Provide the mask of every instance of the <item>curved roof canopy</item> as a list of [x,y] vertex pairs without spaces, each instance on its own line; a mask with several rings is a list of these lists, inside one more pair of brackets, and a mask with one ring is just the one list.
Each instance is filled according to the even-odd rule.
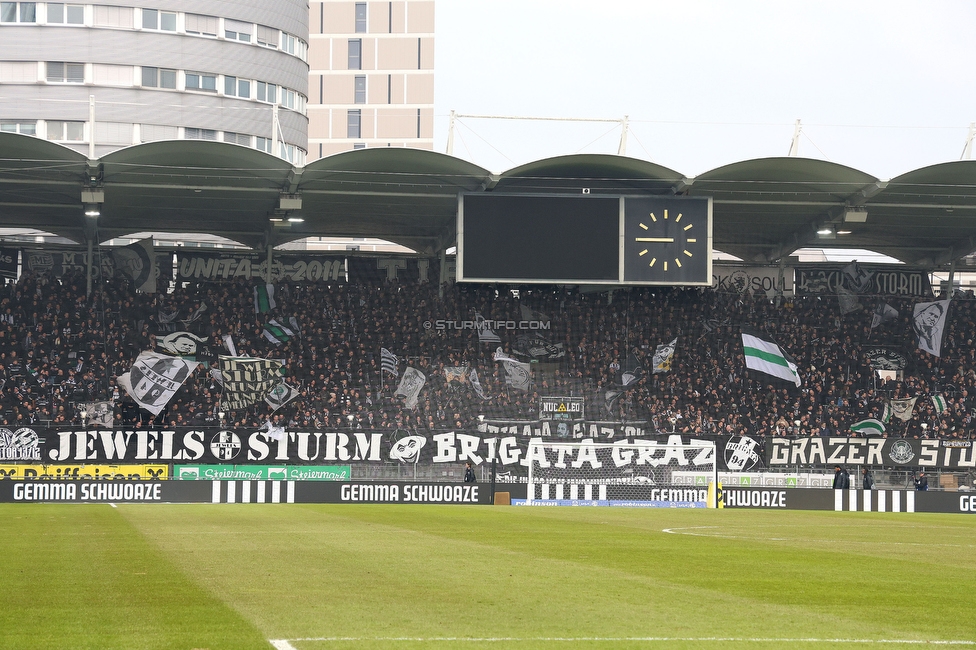
[[[641,194],[676,194],[713,197],[714,247],[753,263],[771,263],[801,247],[813,245],[869,249],[915,265],[930,267],[944,264],[976,250],[976,161],[951,162],[918,169],[885,182],[855,169],[823,161],[799,158],[767,158],[733,163],[690,178],[654,163],[615,155],[569,155],[540,160],[494,175],[471,163],[439,153],[405,148],[375,148],[337,154],[299,167],[262,152],[226,143],[195,141],[165,141],[132,146],[93,161],[67,148],[30,136],[0,132],[0,227],[42,229],[78,242],[102,241],[141,231],[216,234],[258,249],[309,236],[379,237],[431,255],[455,243],[458,193],[475,192]],[[85,218],[82,191],[104,192],[100,217]]]

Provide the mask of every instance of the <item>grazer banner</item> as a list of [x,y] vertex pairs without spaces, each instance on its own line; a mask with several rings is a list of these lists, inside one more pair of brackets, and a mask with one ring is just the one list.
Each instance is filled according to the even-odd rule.
[[[53,429],[35,431],[39,463],[51,464],[128,463],[173,463],[179,465],[276,465],[418,464],[458,464],[469,462],[477,466],[496,460],[500,469],[506,471],[527,467],[526,452],[531,438],[507,434],[485,434],[450,431],[433,432],[379,431],[338,432],[332,431],[285,431],[280,440],[272,439],[266,429],[195,429],[141,430]],[[647,448],[634,457],[634,463],[649,463],[670,444],[689,444],[697,439],[717,441],[719,469],[735,471],[757,471],[763,467],[763,441],[745,436],[722,437],[662,435],[619,439],[621,444],[634,443]],[[699,468],[689,459],[679,467],[691,471]]]
[[784,438],[775,437],[767,439],[767,462],[769,467],[818,465],[867,466],[895,466],[971,470],[976,468],[976,449],[971,440],[908,439],[872,437],[849,438],[843,437],[824,437]]
[[[259,253],[201,253],[182,250],[177,253],[177,281],[217,281],[241,279],[266,279],[267,255]],[[346,282],[346,259],[342,256],[322,256],[283,254],[275,253],[272,257],[272,282],[283,280],[300,283]]]
[[[894,265],[877,265],[859,264],[867,279],[864,286],[853,292],[859,295],[903,296],[927,298],[933,296],[928,274],[920,270],[910,270]],[[795,267],[795,282],[794,291],[797,296],[814,295],[837,295],[839,290],[849,289],[850,282],[843,264],[829,266],[823,265],[799,266]]]

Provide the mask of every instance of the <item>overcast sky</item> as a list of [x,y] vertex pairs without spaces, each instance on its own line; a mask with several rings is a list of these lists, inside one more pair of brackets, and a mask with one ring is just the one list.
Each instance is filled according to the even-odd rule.
[[[885,180],[926,165],[960,159],[970,123],[976,121],[976,3],[971,0],[922,2],[877,1],[705,0],[437,0],[435,50],[435,150],[445,152],[449,111],[480,115],[615,119],[630,116],[627,155],[652,161],[691,176],[734,161],[788,154],[796,119],[803,120],[800,155],[845,164]],[[621,127],[613,123],[582,124],[461,118],[456,130],[454,154],[497,173],[548,156],[577,153],[617,153]]]

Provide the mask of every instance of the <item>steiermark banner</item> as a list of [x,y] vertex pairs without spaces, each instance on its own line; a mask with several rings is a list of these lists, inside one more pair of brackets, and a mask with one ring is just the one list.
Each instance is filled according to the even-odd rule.
[[351,466],[299,466],[225,465],[174,465],[174,479],[181,480],[293,480],[316,481],[351,481]]

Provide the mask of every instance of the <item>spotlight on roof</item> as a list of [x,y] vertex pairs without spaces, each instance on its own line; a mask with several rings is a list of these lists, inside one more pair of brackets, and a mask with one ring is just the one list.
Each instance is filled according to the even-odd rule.
[[86,204],[85,209],[85,215],[88,217],[95,218],[100,216],[100,210],[98,204]]
[[858,223],[865,223],[867,220],[867,211],[863,209],[848,209],[844,211],[843,218],[843,222]]
[[304,222],[304,219],[299,217],[289,217],[287,222],[294,223],[300,223]]

